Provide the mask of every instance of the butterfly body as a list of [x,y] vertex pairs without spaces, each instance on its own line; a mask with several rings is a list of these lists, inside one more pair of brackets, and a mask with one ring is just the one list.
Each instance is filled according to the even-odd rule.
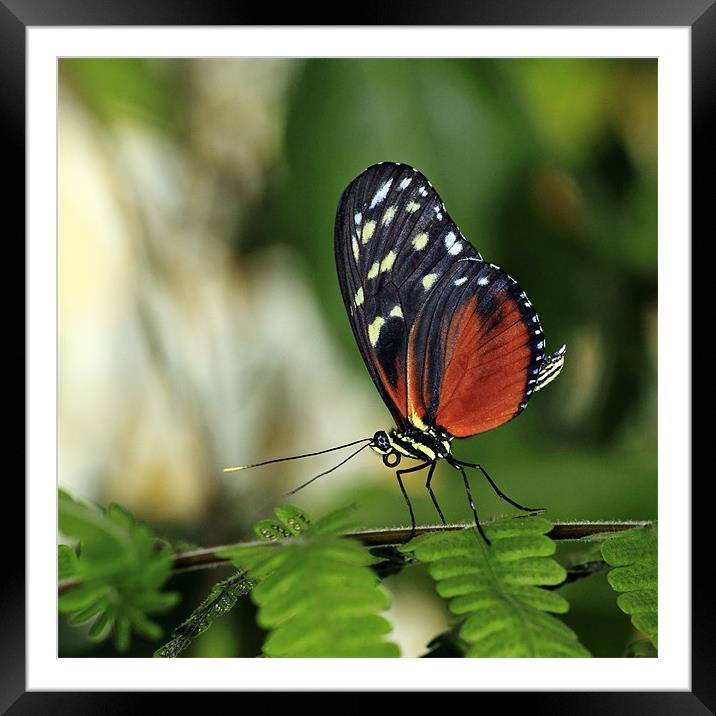
[[[446,458],[451,454],[450,442],[453,438],[444,433],[439,433],[433,428],[422,429],[412,428],[405,431],[393,429],[387,433],[380,431],[375,435],[370,446],[376,452],[384,457],[393,454],[419,460],[436,460]],[[399,459],[389,466],[397,465],[400,461]],[[392,461],[388,460],[387,465]]]
[[459,230],[431,183],[419,171],[405,164],[381,163],[364,170],[344,191],[337,211],[334,246],[340,287],[350,323],[366,367],[397,426],[392,431],[376,433],[369,446],[391,467],[397,466],[403,456],[422,462],[417,467],[396,471],[407,502],[400,474],[429,467],[428,488],[438,507],[429,485],[435,463],[442,458],[461,471],[465,464],[453,457],[450,442],[498,427],[522,413],[532,395],[558,375],[564,363],[564,347],[550,356],[536,310],[516,280],[496,265],[486,262]]

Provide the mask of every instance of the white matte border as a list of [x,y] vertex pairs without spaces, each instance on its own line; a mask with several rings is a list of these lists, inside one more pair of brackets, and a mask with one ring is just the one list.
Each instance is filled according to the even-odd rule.
[[[27,358],[27,690],[231,690],[366,689],[602,690],[690,690],[691,579],[690,442],[690,302],[690,28],[547,28],[525,27],[356,28],[115,27],[109,28],[27,28],[27,279]],[[369,57],[659,57],[659,172],[659,545],[660,656],[655,659],[483,659],[478,666],[473,660],[414,659],[215,659],[201,669],[190,659],[57,659],[56,562],[56,377],[57,313],[56,183],[57,58],[66,56],[119,57]]]

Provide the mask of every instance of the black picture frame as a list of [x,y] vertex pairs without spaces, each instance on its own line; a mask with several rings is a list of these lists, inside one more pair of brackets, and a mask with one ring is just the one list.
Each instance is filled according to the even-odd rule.
[[[586,0],[484,0],[472,3],[456,0],[429,3],[418,0],[350,6],[357,16],[324,7],[313,10],[300,4],[281,9],[282,25],[313,25],[344,24],[367,25],[679,26],[691,28],[692,152],[692,231],[714,240],[716,229],[712,207],[714,154],[706,135],[714,125],[716,102],[716,0],[625,0],[597,3]],[[8,237],[24,233],[25,159],[25,114],[26,28],[38,26],[188,25],[272,25],[277,9],[211,0],[0,0],[0,125],[4,147],[7,207],[13,207],[19,223],[18,232],[8,232]],[[710,574],[705,514],[700,520],[698,513],[709,505],[703,480],[692,481],[692,657],[691,692],[606,692],[498,693],[501,707],[507,697],[514,708],[524,703],[532,712],[602,714],[702,714],[716,711],[716,670],[713,597],[705,581]],[[14,549],[14,563],[6,561],[2,582],[0,657],[0,711],[14,714],[57,713],[136,713],[159,703],[152,697],[161,696],[164,709],[169,694],[78,692],[25,692],[25,563],[20,549]],[[25,502],[24,486],[6,470],[5,494],[9,504],[16,506]],[[476,695],[482,709],[489,694]],[[25,534],[18,525],[14,534]]]

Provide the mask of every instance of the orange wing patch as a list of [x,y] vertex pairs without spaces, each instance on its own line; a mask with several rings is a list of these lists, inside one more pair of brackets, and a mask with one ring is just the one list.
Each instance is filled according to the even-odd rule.
[[533,355],[529,342],[530,338],[529,329],[515,300],[503,294],[498,297],[498,309],[482,317],[477,309],[477,300],[474,296],[462,306],[450,323],[445,340],[445,352],[444,369],[435,422],[456,437],[465,437],[481,433],[505,423],[517,413],[524,396]]
[[406,397],[406,381],[403,367],[401,365],[400,356],[396,357],[395,364],[396,382],[394,387],[376,355],[373,360],[373,364],[385,391],[402,418],[405,418],[404,411],[407,402]]

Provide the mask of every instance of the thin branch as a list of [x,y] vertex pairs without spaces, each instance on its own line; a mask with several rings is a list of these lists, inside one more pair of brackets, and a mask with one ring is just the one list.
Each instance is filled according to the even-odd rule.
[[[472,524],[454,524],[417,527],[413,534],[409,528],[399,528],[375,530],[365,530],[346,534],[345,537],[358,540],[367,547],[375,547],[405,544],[414,536],[430,533],[454,531],[470,528]],[[224,566],[230,562],[227,558],[217,556],[216,552],[239,547],[282,544],[283,539],[275,542],[253,541],[201,549],[173,555],[173,572],[178,573],[208,568]],[[648,525],[651,521],[622,521],[618,522],[564,522],[556,523],[547,535],[554,540],[574,540],[601,533],[615,532]],[[79,578],[70,578],[59,582],[58,593],[62,594],[82,583]]]

